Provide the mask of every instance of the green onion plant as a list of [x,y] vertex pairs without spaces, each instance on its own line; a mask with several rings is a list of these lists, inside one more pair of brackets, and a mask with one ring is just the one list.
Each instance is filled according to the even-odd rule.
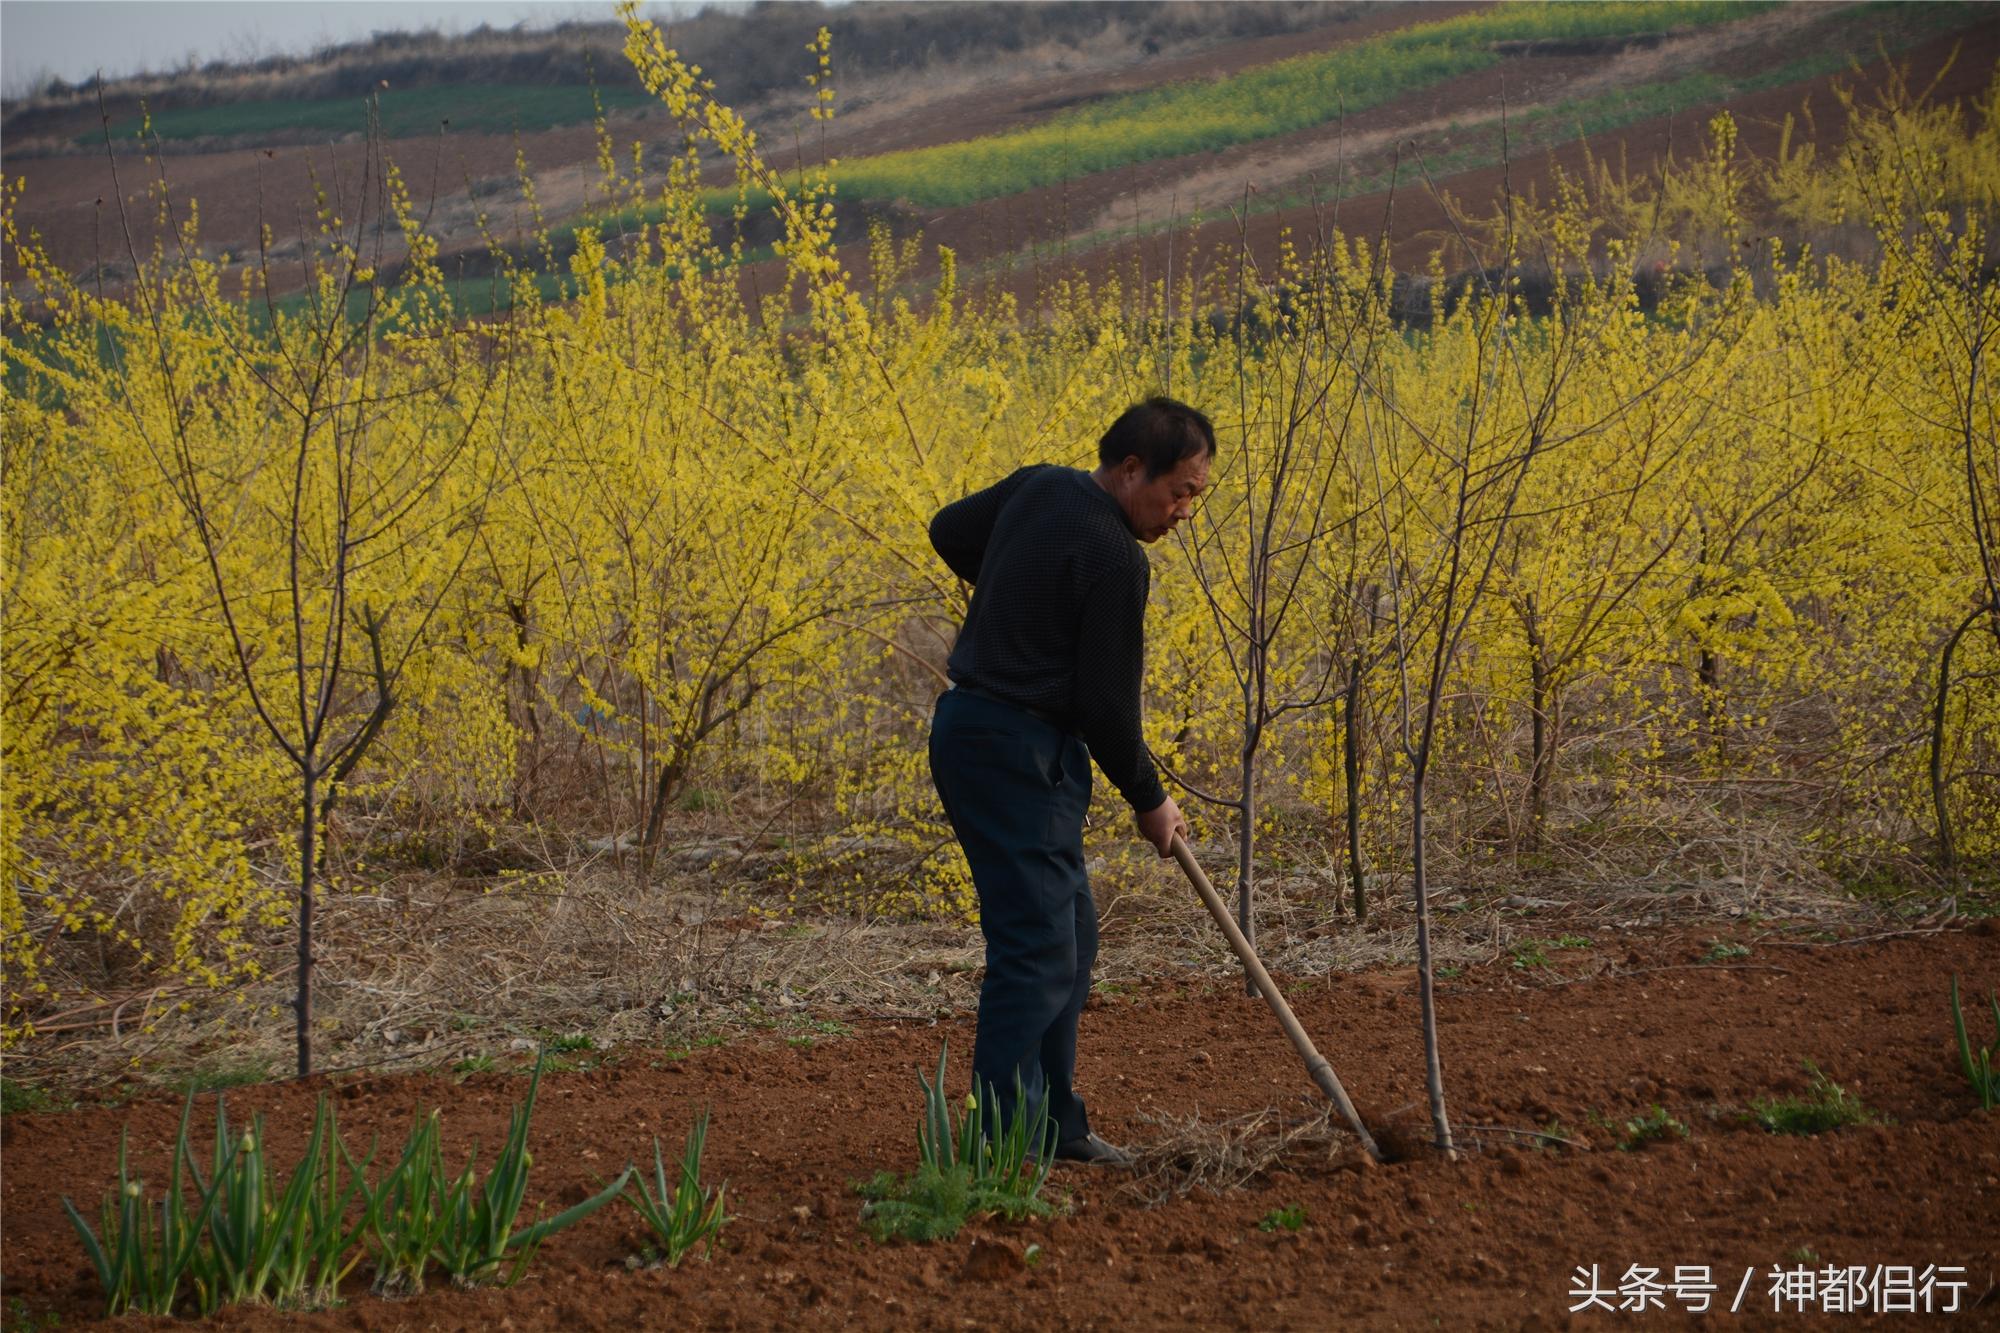
[[677,1181],[670,1192],[659,1140],[654,1138],[655,1174],[651,1187],[642,1175],[636,1180],[637,1192],[631,1200],[653,1234],[658,1261],[674,1268],[695,1245],[701,1245],[706,1258],[729,1218],[725,1213],[726,1184],[711,1190],[700,1185],[700,1170],[710,1115],[705,1109],[691,1127],[680,1163]]
[[367,1227],[377,1262],[376,1290],[388,1295],[410,1295],[423,1291],[427,1269],[433,1261],[458,1286],[467,1287],[492,1282],[507,1286],[519,1278],[546,1237],[578,1221],[622,1195],[633,1174],[631,1166],[597,1194],[555,1216],[515,1231],[533,1161],[527,1138],[544,1063],[538,1057],[526,1100],[514,1108],[506,1141],[490,1173],[480,1182],[476,1167],[476,1147],[457,1177],[447,1177],[441,1148],[438,1111],[417,1121],[396,1165],[372,1194],[367,1212]]
[[[250,1129],[239,1138],[232,1136],[223,1107],[218,1100],[212,1187],[205,1186],[191,1160],[188,1166],[199,1188],[212,1188],[216,1199],[210,1216],[208,1244],[198,1265],[204,1282],[215,1286],[218,1302],[266,1301],[292,1309],[336,1304],[340,1283],[358,1262],[365,1214],[349,1224],[351,1204],[366,1196],[363,1169],[354,1166],[339,1141],[332,1103],[320,1096],[305,1151],[282,1192],[275,1191],[261,1115],[253,1117]],[[349,1180],[341,1185],[341,1161],[348,1161]]]
[[[156,1210],[145,1194],[144,1182],[130,1175],[126,1134],[121,1131],[116,1192],[101,1204],[101,1234],[93,1231],[66,1195],[60,1202],[79,1237],[105,1294],[107,1317],[130,1311],[155,1315],[172,1315],[184,1283],[192,1284],[201,1249],[201,1238],[217,1198],[214,1185],[199,1191],[191,1209],[183,1188],[182,1163],[192,1161],[187,1139],[194,1098],[190,1092],[182,1114],[164,1198]],[[196,1306],[201,1313],[212,1312],[212,1286],[196,1295]]]
[[1950,994],[1954,1027],[1960,1054],[1962,1072],[1978,1098],[1982,1109],[1990,1110],[2000,1105],[2000,992],[1990,997],[1996,1037],[1993,1044],[1975,1048],[1971,1043],[1960,1003],[1958,976],[1954,974],[1951,981]]
[[916,1241],[951,1238],[972,1217],[995,1213],[1011,1221],[1052,1214],[1056,1209],[1040,1196],[1052,1165],[1050,1122],[1044,1100],[1028,1109],[1017,1073],[1014,1104],[1024,1111],[995,1132],[998,1103],[989,1085],[983,1106],[977,1093],[968,1096],[956,1124],[945,1090],[948,1047],[940,1053],[935,1083],[918,1074],[924,1097],[924,1113],[919,1128],[919,1166],[905,1179],[884,1171],[860,1188],[869,1201],[862,1215],[880,1239],[896,1234]]
[[[377,1150],[358,1163],[342,1141],[331,1101],[321,1096],[302,1157],[279,1190],[260,1115],[239,1133],[218,1099],[210,1163],[205,1175],[188,1137],[195,1093],[184,1104],[162,1201],[155,1205],[130,1168],[126,1138],[121,1134],[116,1191],[103,1202],[95,1230],[66,1196],[61,1201],[105,1293],[105,1314],[212,1314],[226,1303],[262,1302],[293,1309],[330,1306],[364,1253],[373,1255],[377,1293],[393,1296],[417,1294],[433,1266],[462,1286],[518,1280],[543,1240],[624,1194],[634,1173],[630,1166],[600,1192],[565,1211],[517,1229],[532,1161],[526,1140],[543,1070],[538,1060],[525,1102],[515,1108],[500,1158],[482,1181],[476,1171],[476,1148],[455,1178],[445,1171],[438,1110],[417,1118],[394,1165],[371,1190],[367,1178]],[[678,1253],[721,1229],[721,1201],[690,1185],[666,1205],[671,1212],[694,1209]],[[705,1115],[690,1143],[684,1169],[690,1182],[698,1171]]]
[[420,1294],[432,1253],[443,1236],[441,1192],[444,1174],[440,1146],[439,1110],[417,1118],[396,1163],[367,1196],[365,1222],[366,1242],[375,1262],[374,1290],[379,1294],[393,1297]]

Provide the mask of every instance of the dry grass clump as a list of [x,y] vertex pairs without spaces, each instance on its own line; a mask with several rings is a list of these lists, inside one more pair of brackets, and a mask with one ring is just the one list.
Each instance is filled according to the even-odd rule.
[[[749,799],[679,812],[655,873],[642,884],[618,840],[553,833],[578,818],[559,798],[561,774],[548,772],[546,822],[511,824],[477,837],[442,815],[417,827],[355,808],[344,832],[369,864],[324,900],[316,1013],[324,1069],[448,1069],[516,1058],[556,1037],[597,1052],[619,1044],[674,1049],[753,1032],[811,1041],[865,1023],[969,1016],[975,1007],[983,953],[978,927],[962,921],[903,919],[814,888],[813,869],[795,858],[825,816],[806,812],[778,838],[769,809]],[[1859,892],[1814,871],[1791,820],[1733,818],[1723,806],[1658,795],[1620,835],[1576,839],[1537,870],[1475,856],[1457,839],[1441,843],[1432,948],[1447,986],[1461,968],[1502,961],[1525,940],[1760,920],[1809,939],[1909,925],[1910,902]],[[72,1001],[38,1018],[40,1036],[9,1051],[10,1076],[82,1088],[141,1068],[148,1080],[274,1076],[288,1065],[292,974],[284,939],[273,936],[265,978],[234,993],[160,981],[87,939],[55,956],[53,982]],[[1092,876],[1103,928],[1096,977],[1109,1002],[1131,986],[1234,981],[1239,966],[1174,867],[1128,843],[1123,825],[1091,830]],[[1299,843],[1259,883],[1260,950],[1285,987],[1325,975],[1412,967],[1415,925],[1403,874],[1382,868],[1366,924],[1356,921],[1330,859]],[[1286,1121],[1273,1110],[1217,1124],[1168,1118],[1141,1162],[1142,1193],[1237,1188],[1289,1153],[1338,1147],[1338,1131],[1327,1123]],[[911,848],[858,837],[842,866],[878,888],[910,877]],[[1523,984],[1559,984],[1617,968],[1611,952],[1562,954],[1576,966],[1506,974]],[[1209,842],[1196,849],[1206,865],[1227,866],[1232,848]]]
[[1201,1190],[1216,1192],[1242,1188],[1283,1161],[1294,1165],[1308,1159],[1315,1165],[1328,1166],[1345,1150],[1354,1146],[1353,1137],[1336,1124],[1332,1107],[1305,1118],[1284,1116],[1269,1107],[1224,1120],[1208,1121],[1198,1113],[1179,1117],[1170,1113],[1142,1113],[1138,1119],[1161,1130],[1150,1142],[1128,1148],[1135,1160],[1134,1178],[1124,1187],[1152,1206]]
[[[321,1071],[435,1069],[523,1057],[541,1042],[562,1039],[566,1050],[604,1050],[624,1043],[672,1050],[752,1031],[810,1038],[869,1020],[924,1020],[970,1010],[976,999],[980,946],[976,927],[839,915],[787,919],[759,904],[754,887],[730,880],[728,856],[688,858],[641,888],[606,855],[472,880],[449,870],[413,870],[386,876],[372,892],[330,894],[321,909],[314,1009]],[[80,1085],[113,1079],[135,1068],[166,1082],[205,1077],[219,1061],[248,1080],[272,1076],[286,1068],[293,971],[285,965],[232,993],[185,985],[128,989],[99,975],[85,981],[82,961],[66,992],[90,999],[45,1025],[43,1035],[9,1052],[10,1076]]]

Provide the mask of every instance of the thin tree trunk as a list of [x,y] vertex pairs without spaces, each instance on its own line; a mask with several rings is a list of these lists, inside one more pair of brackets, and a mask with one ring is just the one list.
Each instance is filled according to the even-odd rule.
[[[1244,744],[1241,753],[1239,831],[1238,925],[1253,952],[1257,939],[1253,909],[1252,855],[1255,835],[1255,752],[1259,743],[1266,672],[1268,668],[1264,635],[1264,577],[1267,549],[1256,526],[1253,489],[1249,531],[1247,583],[1247,638],[1243,679]],[[1246,963],[1243,981],[1246,995],[1256,995],[1255,981]],[[1276,504],[1275,486],[1271,503]]]
[[1545,658],[1545,644],[1540,630],[1534,596],[1531,592],[1525,599],[1523,618],[1529,650],[1531,705],[1530,823],[1527,843],[1531,850],[1539,850],[1542,836],[1550,763],[1548,717],[1548,674]]
[[1367,921],[1367,879],[1360,837],[1360,791],[1361,769],[1357,717],[1363,670],[1363,658],[1358,652],[1350,664],[1349,676],[1343,700],[1344,718],[1343,752],[1346,789],[1346,826],[1353,907],[1357,920]]
[[[1240,787],[1241,804],[1238,843],[1238,925],[1250,947],[1255,949],[1256,931],[1252,908],[1253,888],[1253,853],[1255,818],[1254,764],[1258,733],[1253,723],[1246,733],[1246,742],[1241,753]],[[1256,994],[1256,985],[1246,964],[1245,969],[1246,994]]]
[[673,758],[661,767],[655,788],[648,818],[643,830],[639,851],[639,865],[642,879],[649,873],[656,851],[656,845],[664,819],[667,804],[679,790],[687,770],[686,753],[677,741]]
[[1720,659],[1710,648],[1704,647],[1700,651],[1698,663],[1698,678],[1702,691],[1702,706],[1711,744],[1719,758],[1722,754],[1725,742],[1724,722],[1725,716],[1719,685]]
[[[517,662],[511,673],[520,686],[524,719],[529,733],[529,759],[526,774],[516,773],[511,804],[514,818],[529,819],[532,792],[535,786],[542,758],[542,726],[535,696],[535,673],[523,663]],[[529,643],[529,625],[526,601],[508,598],[506,603],[508,616],[514,627],[516,644],[524,656]]]
[[1957,864],[1955,842],[1946,795],[1944,764],[1945,725],[1950,685],[1951,663],[1960,640],[1977,620],[1996,608],[1978,607],[1965,617],[1946,641],[1941,653],[1937,688],[1934,699],[1929,760],[1929,780],[1937,825],[1938,857],[1944,870],[1953,871]]
[[1426,1063],[1425,1076],[1437,1149],[1455,1158],[1455,1152],[1445,1105],[1443,1081],[1437,1035],[1436,1012],[1430,945],[1430,919],[1427,899],[1425,805],[1426,782],[1421,764],[1412,782],[1412,831],[1414,892],[1417,915],[1417,937],[1421,1016]]
[[297,953],[296,1034],[297,1076],[303,1079],[311,1074],[312,971],[313,951],[315,846],[317,817],[315,764],[309,752],[302,768],[302,788]]

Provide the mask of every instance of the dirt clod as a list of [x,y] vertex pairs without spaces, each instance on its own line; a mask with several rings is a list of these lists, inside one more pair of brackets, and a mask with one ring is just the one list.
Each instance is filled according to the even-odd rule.
[[993,1282],[1005,1280],[1025,1271],[1025,1263],[1021,1253],[1008,1242],[982,1238],[973,1239],[960,1275],[960,1281]]

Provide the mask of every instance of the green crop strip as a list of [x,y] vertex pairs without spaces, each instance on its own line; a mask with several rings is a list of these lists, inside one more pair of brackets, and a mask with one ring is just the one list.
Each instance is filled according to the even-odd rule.
[[[1643,35],[1740,19],[1769,5],[1693,0],[1689,3],[1517,4],[1391,32],[1355,46],[1284,60],[1211,82],[1181,83],[1104,99],[1015,132],[842,162],[833,174],[846,198],[895,198],[926,206],[963,205],[1134,163],[1220,149],[1318,125],[1500,62],[1494,42],[1531,40],[1572,41]],[[716,192],[714,205],[726,207],[728,192]]]
[[[589,121],[595,115],[591,88],[580,85],[503,85],[448,85],[384,91],[379,95],[382,133],[391,138],[433,134],[447,124],[450,130],[464,132],[532,131],[556,125]],[[152,115],[152,133],[162,140],[267,136],[275,132],[303,132],[342,135],[367,131],[367,111],[362,97],[297,100],[274,99],[161,109]],[[650,103],[642,88],[615,86],[595,90],[606,111]],[[142,126],[135,116],[116,119],[110,129],[114,137],[136,135]],[[81,144],[101,143],[102,131],[93,131],[77,139]]]
[[[1817,47],[1823,42],[1839,45],[1750,76],[1731,78],[1704,72],[1541,107],[1519,108],[1508,116],[1507,152],[1515,161],[1566,142],[1600,135],[1655,117],[1718,104],[1746,94],[1805,81],[1847,67],[1858,52],[1872,60],[1879,49],[1892,57],[1936,36],[1969,26],[1983,17],[1977,5],[1876,3],[1821,21],[1801,37],[1801,44]],[[1498,164],[1502,159],[1501,128],[1497,120],[1452,127],[1450,148],[1421,155],[1421,165],[1408,157],[1393,173],[1388,165],[1351,172],[1338,182],[1338,196],[1351,198],[1381,191],[1400,181],[1399,188],[1422,188],[1422,171],[1441,182],[1453,174]],[[1137,229],[1123,224],[1070,239],[1072,253],[1128,239]],[[1276,212],[1312,203],[1316,196],[1303,189],[1266,192],[1259,208]],[[961,270],[961,276],[988,276],[992,269],[1010,267],[1010,259]],[[1336,182],[1322,179],[1316,197],[1324,204],[1335,196]],[[1190,227],[1211,219],[1197,211],[1183,219]]]

